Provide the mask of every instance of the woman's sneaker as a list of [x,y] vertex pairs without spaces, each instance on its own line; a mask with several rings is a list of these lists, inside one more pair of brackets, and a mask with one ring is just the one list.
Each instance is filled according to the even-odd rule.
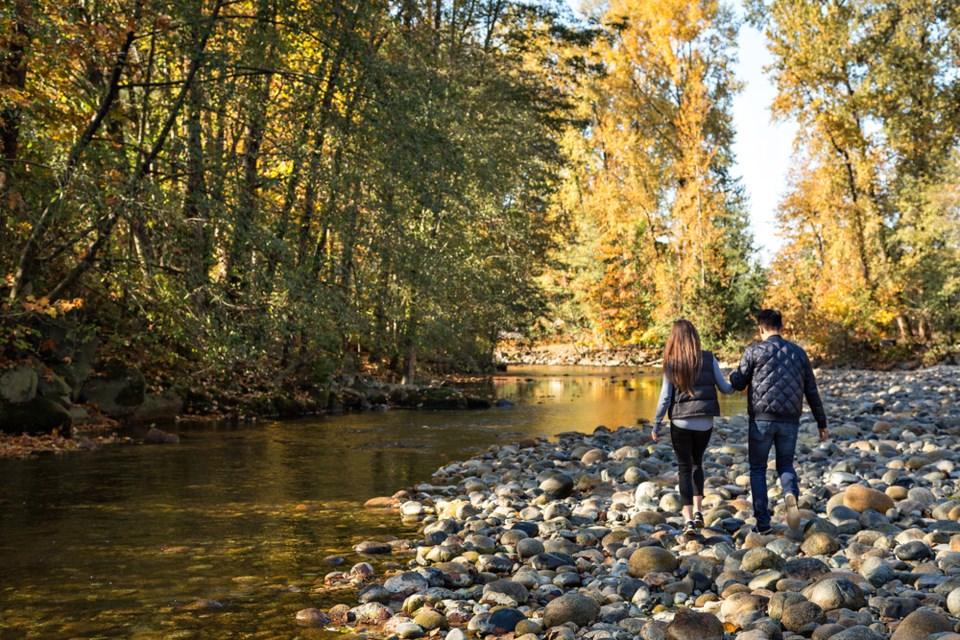
[[698,532],[697,526],[693,520],[689,520],[686,524],[683,530],[683,535],[696,535]]
[[698,511],[694,513],[694,523],[697,529],[701,529],[705,527],[705,523],[703,514]]
[[800,526],[801,519],[797,503],[797,499],[795,495],[791,493],[787,493],[784,499],[786,508],[787,523],[792,530],[797,530]]

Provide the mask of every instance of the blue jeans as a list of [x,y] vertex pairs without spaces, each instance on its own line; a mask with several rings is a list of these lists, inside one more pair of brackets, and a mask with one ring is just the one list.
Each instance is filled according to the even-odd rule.
[[758,528],[763,529],[770,527],[770,515],[768,503],[766,474],[771,446],[775,448],[776,468],[784,494],[789,493],[799,496],[798,478],[793,466],[799,425],[788,422],[774,421],[757,421],[751,419],[749,427],[749,441],[748,456],[750,471],[750,479],[753,507]]

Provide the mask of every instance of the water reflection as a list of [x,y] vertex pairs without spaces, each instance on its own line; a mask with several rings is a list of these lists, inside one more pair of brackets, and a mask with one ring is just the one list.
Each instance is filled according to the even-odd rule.
[[[329,568],[323,558],[335,553],[357,562],[352,546],[377,535],[406,533],[394,515],[359,509],[367,498],[388,494],[428,479],[434,470],[450,461],[471,456],[495,442],[510,442],[526,435],[554,435],[569,430],[590,431],[602,424],[612,428],[652,417],[660,384],[659,375],[612,369],[540,368],[511,372],[492,381],[497,396],[518,402],[516,409],[463,412],[394,411],[248,426],[214,425],[182,426],[179,446],[125,446],[95,453],[73,453],[62,457],[0,463],[0,639],[270,637],[298,635],[292,616],[300,607],[333,605],[337,599],[313,593]],[[724,399],[725,413],[743,411],[743,399]],[[197,600],[213,602],[191,611]]]

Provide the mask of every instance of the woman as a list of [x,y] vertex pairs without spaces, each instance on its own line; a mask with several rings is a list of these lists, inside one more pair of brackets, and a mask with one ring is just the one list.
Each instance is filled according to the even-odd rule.
[[664,350],[663,363],[663,384],[655,416],[652,436],[654,441],[659,441],[663,418],[669,416],[671,441],[677,457],[679,472],[679,486],[683,516],[686,522],[684,534],[693,534],[704,525],[702,506],[704,490],[703,456],[712,433],[713,417],[720,415],[717,389],[726,394],[732,393],[733,389],[720,370],[717,360],[710,351],[703,351],[697,331],[689,321],[682,319],[674,323]]

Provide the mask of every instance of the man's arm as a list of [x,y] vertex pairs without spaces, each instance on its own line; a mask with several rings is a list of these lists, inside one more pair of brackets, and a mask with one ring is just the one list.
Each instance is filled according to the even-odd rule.
[[730,378],[730,383],[734,391],[740,391],[747,388],[752,379],[754,365],[752,353],[752,348],[748,347],[744,353],[738,368],[731,373]]
[[822,403],[817,386],[811,363],[804,352],[803,362],[804,384],[804,393],[806,400],[817,423],[821,436],[821,440],[825,440],[825,435],[827,431],[827,421]]

